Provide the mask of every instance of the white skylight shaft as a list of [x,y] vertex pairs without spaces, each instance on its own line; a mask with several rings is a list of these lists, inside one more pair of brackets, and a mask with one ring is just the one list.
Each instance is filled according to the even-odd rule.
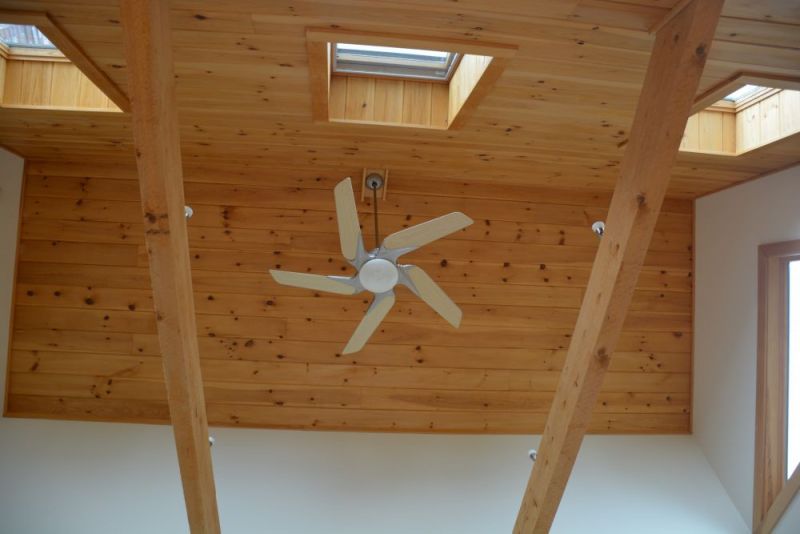
[[787,438],[787,478],[792,475],[800,462],[800,260],[796,260],[789,263],[789,297],[788,310],[789,318],[788,347],[788,375]]

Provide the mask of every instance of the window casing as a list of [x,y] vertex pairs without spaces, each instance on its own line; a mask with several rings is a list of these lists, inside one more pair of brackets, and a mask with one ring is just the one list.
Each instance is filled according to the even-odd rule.
[[[796,468],[797,450],[797,434],[800,430],[800,408],[796,401],[800,396],[800,382],[797,378],[800,374],[800,332],[796,331],[800,319],[800,286],[800,240],[760,246],[759,250],[757,383],[754,508],[753,519],[754,532],[770,532],[800,487],[800,470]],[[790,406],[790,399],[796,400]]]

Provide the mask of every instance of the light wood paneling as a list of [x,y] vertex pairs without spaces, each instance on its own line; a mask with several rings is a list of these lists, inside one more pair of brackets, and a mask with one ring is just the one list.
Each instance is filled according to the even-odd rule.
[[8,59],[6,63],[6,74],[4,82],[4,89],[0,98],[0,106],[52,110],[100,111],[117,112],[122,111],[72,63]]
[[737,151],[740,153],[750,151],[773,142],[780,138],[790,136],[800,131],[800,91],[782,90],[770,96],[757,102],[736,114]]
[[358,76],[334,76],[331,81],[330,106],[330,121],[447,129],[447,85],[429,82],[374,78]]
[[454,120],[482,77],[492,61],[493,58],[489,56],[465,54],[453,75],[449,88],[449,108],[448,112],[451,121]]
[[[464,185],[450,191],[435,187],[430,174],[393,173],[390,197],[381,207],[385,231],[421,222],[450,209],[462,209],[477,219],[475,225],[408,258],[426,269],[465,311],[462,328],[452,331],[413,296],[402,291],[382,330],[364,351],[344,359],[339,350],[366,307],[363,299],[313,294],[273,283],[264,273],[267,268],[320,272],[350,272],[338,251],[331,186],[343,175],[355,175],[360,169],[274,169],[269,173],[240,174],[234,185],[223,170],[187,169],[185,195],[195,211],[189,230],[200,351],[211,424],[371,430],[527,433],[541,429],[558,377],[598,243],[589,229],[590,220],[605,218],[609,195],[528,186]],[[26,180],[12,362],[10,414],[56,417],[163,421],[164,394],[135,174],[131,168],[31,162]],[[691,202],[667,201],[647,262],[592,428],[598,432],[688,432],[691,372]],[[371,228],[371,205],[358,204],[365,231]],[[47,403],[58,395],[67,407]]]
[[[177,0],[170,7],[182,154],[187,165],[186,197],[197,208],[189,230],[195,296],[204,327],[199,340],[203,361],[261,363],[347,365],[335,386],[346,388],[347,373],[360,373],[361,386],[411,391],[412,399],[392,410],[211,403],[208,416],[213,424],[470,432],[534,432],[543,429],[544,414],[518,410],[487,415],[483,409],[408,409],[419,389],[445,390],[442,380],[415,390],[416,374],[370,376],[373,367],[437,372],[440,377],[456,376],[461,391],[475,390],[485,369],[502,370],[494,385],[549,377],[532,391],[552,394],[598,242],[588,225],[605,217],[628,138],[653,39],[647,31],[670,11],[672,1],[644,0],[612,2],[548,0],[444,3],[375,1],[367,3],[329,1],[220,2]],[[35,309],[29,328],[14,333],[15,350],[53,351],[66,364],[73,353],[99,355],[76,374],[113,378],[100,367],[100,358],[122,356],[129,369],[139,355],[159,356],[152,324],[136,315],[151,313],[141,293],[149,290],[135,176],[130,118],[122,114],[32,110],[0,108],[0,143],[29,158],[18,288],[26,297],[18,306]],[[306,34],[308,27],[414,35],[435,42],[451,40],[474,45],[467,53],[487,55],[481,43],[499,43],[518,48],[500,77],[460,129],[444,130],[314,122]],[[265,268],[343,272],[332,221],[332,186],[344,176],[359,176],[364,168],[390,168],[392,180],[382,227],[397,228],[459,209],[477,220],[468,230],[419,251],[413,260],[425,267],[465,310],[464,329],[449,332],[412,299],[404,297],[388,319],[380,339],[346,363],[336,353],[359,316],[362,303],[277,287],[264,276]],[[661,378],[671,399],[684,399],[690,385],[692,198],[798,161],[800,135],[796,135],[737,157],[683,152],[674,168],[667,197],[609,378],[619,376],[620,392],[648,393],[635,384]],[[798,14],[779,2],[728,0],[701,85],[704,91],[742,70],[759,70],[779,76],[800,76]],[[128,86],[118,6],[94,1],[11,0],[4,6],[49,12],[115,86]],[[35,416],[166,421],[165,402],[83,398],[11,394],[9,412]],[[616,410],[596,416],[590,428],[597,432],[688,431],[688,413],[636,414]],[[402,106],[376,85],[372,112],[402,118]],[[346,89],[331,79],[330,117],[344,118]],[[260,368],[249,368],[234,379],[274,385]],[[291,385],[311,391],[321,386],[314,377]],[[360,205],[365,232],[369,230],[371,205]],[[431,124],[444,122],[432,104]]]

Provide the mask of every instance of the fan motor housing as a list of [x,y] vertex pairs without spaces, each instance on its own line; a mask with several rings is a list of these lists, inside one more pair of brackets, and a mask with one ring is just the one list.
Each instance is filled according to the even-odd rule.
[[380,258],[368,260],[361,268],[358,275],[360,283],[364,288],[373,293],[383,293],[390,290],[397,284],[399,277],[398,270],[394,263],[388,260]]

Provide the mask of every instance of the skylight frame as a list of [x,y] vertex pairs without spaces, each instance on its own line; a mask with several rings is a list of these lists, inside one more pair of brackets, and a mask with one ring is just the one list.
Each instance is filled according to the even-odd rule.
[[[57,47],[38,27],[32,24],[19,24],[0,22],[0,43],[11,50],[20,49],[33,49],[47,51],[58,51]],[[10,40],[3,38],[4,32],[12,37]]]
[[723,101],[728,102],[734,105],[738,106],[748,100],[755,98],[768,91],[772,88],[754,84],[745,84],[743,85],[722,98]]
[[448,83],[458,67],[463,54],[453,51],[350,43],[336,42],[331,44],[331,74],[351,76],[349,75]]

